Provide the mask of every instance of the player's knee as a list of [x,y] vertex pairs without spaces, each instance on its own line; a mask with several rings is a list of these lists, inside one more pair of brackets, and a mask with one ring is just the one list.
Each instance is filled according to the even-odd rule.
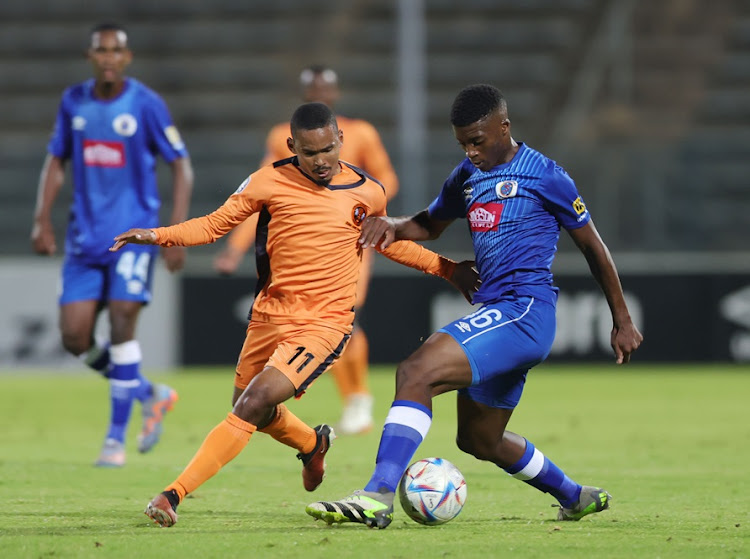
[[491,445],[484,444],[476,437],[459,432],[456,437],[456,444],[459,450],[480,460],[488,461],[492,461],[492,452]]
[[65,350],[74,356],[78,356],[83,354],[91,348],[92,342],[88,333],[72,331],[62,331],[62,344]]
[[253,387],[251,391],[245,390],[236,400],[232,412],[243,420],[262,428],[268,421],[271,416],[273,411],[278,403],[276,395],[267,387],[260,385]]

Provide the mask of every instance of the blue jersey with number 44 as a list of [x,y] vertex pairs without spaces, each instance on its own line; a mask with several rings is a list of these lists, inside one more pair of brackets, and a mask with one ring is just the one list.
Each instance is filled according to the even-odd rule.
[[520,142],[518,151],[511,161],[485,172],[476,168],[468,158],[455,168],[444,184],[440,193],[428,208],[430,216],[438,220],[467,219],[473,243],[476,261],[482,284],[474,298],[474,303],[491,303],[506,295],[531,296],[555,304],[558,290],[552,284],[551,266],[557,247],[561,227],[569,230],[582,227],[590,221],[590,215],[573,181],[561,167],[540,153]]
[[48,152],[53,156],[72,160],[73,198],[66,239],[66,253],[91,261],[108,260],[108,249],[112,244],[114,236],[134,227],[149,228],[158,226],[158,216],[161,203],[156,179],[156,158],[159,153],[167,163],[188,154],[166,106],[159,95],[135,79],[127,77],[123,92],[114,99],[104,100],[94,97],[94,79],[70,87],[63,94]]

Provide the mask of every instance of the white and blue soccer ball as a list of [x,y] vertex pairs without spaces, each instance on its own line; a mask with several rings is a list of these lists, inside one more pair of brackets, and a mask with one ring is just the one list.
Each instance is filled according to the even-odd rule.
[[467,489],[465,478],[457,467],[447,460],[440,458],[432,457],[417,461],[408,467],[399,484],[398,492],[401,505],[406,514],[415,521],[424,525],[439,525],[450,521],[460,513],[466,501]]

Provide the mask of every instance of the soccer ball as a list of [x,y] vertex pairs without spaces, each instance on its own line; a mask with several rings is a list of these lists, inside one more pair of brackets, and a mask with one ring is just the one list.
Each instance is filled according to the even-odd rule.
[[465,480],[462,474],[455,465],[444,459],[433,457],[420,460],[409,466],[400,481],[398,492],[401,505],[406,514],[415,521],[424,525],[438,525],[446,523],[456,517],[461,511],[465,503],[467,495],[467,488]]

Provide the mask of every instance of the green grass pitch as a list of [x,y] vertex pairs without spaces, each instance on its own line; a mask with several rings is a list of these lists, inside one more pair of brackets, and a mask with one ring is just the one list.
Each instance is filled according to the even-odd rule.
[[[532,372],[510,428],[528,437],[578,482],[604,486],[613,496],[612,509],[573,524],[556,522],[552,498],[506,475],[501,469],[463,454],[455,448],[455,395],[447,394],[436,399],[432,429],[415,457],[441,456],[457,464],[467,479],[469,499],[457,519],[440,527],[425,527],[410,521],[398,507],[391,527],[378,532],[359,525],[328,526],[305,515],[304,506],[314,500],[339,498],[364,485],[370,475],[383,420],[392,399],[394,367],[373,367],[370,382],[376,398],[377,429],[363,436],[337,438],[329,454],[327,480],[314,494],[303,491],[296,452],[256,433],[242,454],[181,504],[179,524],[169,529],[159,528],[141,513],[148,500],[179,474],[207,433],[230,409],[233,369],[192,370],[150,375],[177,388],[181,398],[165,423],[164,439],[149,455],[138,455],[134,438],[141,425],[137,406],[128,441],[128,464],[121,470],[94,469],[108,413],[107,384],[91,373],[20,373],[0,376],[0,553],[7,558],[170,557],[306,558],[361,557],[393,558],[474,557],[750,557],[750,367],[725,365],[657,366],[635,363],[623,368],[608,364],[577,366],[544,365]],[[311,425],[338,420],[340,405],[333,381],[325,374],[291,409]]]

